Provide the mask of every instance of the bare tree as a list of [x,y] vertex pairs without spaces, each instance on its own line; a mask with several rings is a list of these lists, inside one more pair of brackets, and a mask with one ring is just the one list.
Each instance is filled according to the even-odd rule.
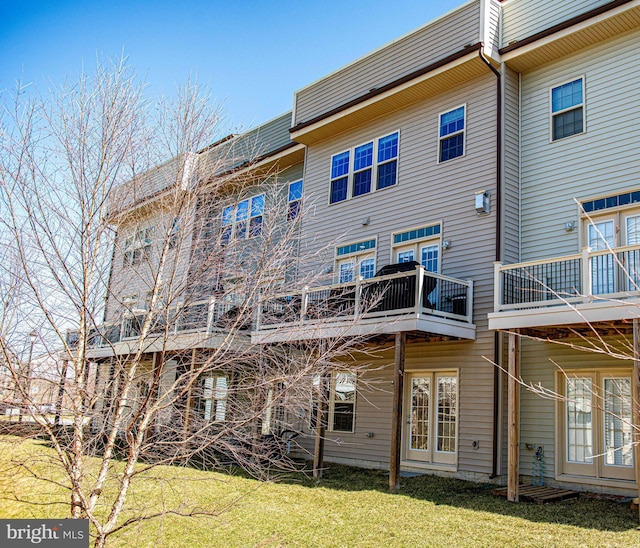
[[[8,296],[0,316],[0,350],[32,424],[49,437],[69,495],[69,516],[89,519],[95,533],[95,546],[104,546],[110,536],[131,524],[170,513],[187,515],[216,512],[193,508],[168,509],[156,504],[134,511],[126,505],[133,482],[157,464],[197,464],[208,468],[236,463],[259,476],[296,466],[288,455],[298,436],[322,424],[331,371],[344,369],[355,351],[367,355],[360,336],[344,337],[344,330],[283,345],[257,344],[250,335],[257,309],[263,321],[309,317],[328,322],[338,316],[348,316],[352,323],[379,300],[384,286],[370,286],[366,298],[355,298],[354,287],[326,289],[329,298],[313,301],[292,296],[290,289],[327,283],[326,267],[304,276],[297,270],[300,257],[300,222],[310,204],[290,201],[285,165],[269,161],[255,136],[219,139],[220,113],[197,83],[190,82],[181,89],[175,101],[152,105],[126,61],[117,61],[58,89],[45,99],[32,96],[19,85],[15,96],[5,98],[0,159],[1,237],[11,261],[2,261],[0,283]],[[39,353],[52,356],[62,369],[55,381],[56,407],[54,418],[38,409],[32,394],[22,379],[20,340],[37,328]],[[355,389],[349,376],[344,394]],[[320,411],[310,418],[312,401]]]

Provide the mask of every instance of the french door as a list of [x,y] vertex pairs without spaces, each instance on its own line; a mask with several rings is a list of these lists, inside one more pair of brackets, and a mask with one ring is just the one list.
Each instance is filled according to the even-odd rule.
[[564,379],[564,456],[563,473],[607,479],[622,479],[633,480],[635,476],[634,467],[632,413],[632,386],[631,377],[625,373],[615,374],[600,372],[584,372]]
[[450,372],[422,372],[409,375],[406,395],[405,434],[406,459],[432,463],[455,464],[457,451],[458,407],[457,374]]

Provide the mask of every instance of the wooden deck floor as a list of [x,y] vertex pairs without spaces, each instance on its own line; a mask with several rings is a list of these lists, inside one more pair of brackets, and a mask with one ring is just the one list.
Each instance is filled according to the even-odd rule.
[[[574,491],[543,486],[523,485],[519,485],[519,500],[525,502],[534,502],[540,504],[559,501],[579,497],[579,493]],[[497,496],[507,497],[507,487],[493,490],[493,494]]]

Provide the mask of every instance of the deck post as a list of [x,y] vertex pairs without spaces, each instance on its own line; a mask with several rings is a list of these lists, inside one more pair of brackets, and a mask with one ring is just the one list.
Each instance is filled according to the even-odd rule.
[[[633,318],[633,349],[634,353],[632,387],[632,409],[634,452],[634,460],[636,476],[636,480],[638,488],[638,498],[640,501],[640,320],[637,318]],[[639,520],[640,518],[640,504],[639,506]]]
[[330,382],[330,376],[326,372],[322,374],[318,388],[318,403],[316,413],[316,419],[313,470],[313,479],[321,479],[323,473],[324,459],[325,425],[327,421],[327,417],[328,403],[327,399],[328,391],[327,382]]
[[395,338],[395,356],[393,384],[394,382],[391,437],[390,465],[389,476],[389,489],[393,492],[398,492],[400,488],[400,469],[401,451],[403,404],[403,393],[405,356],[406,336],[406,332],[397,332]]
[[520,424],[519,411],[519,364],[520,342],[519,333],[517,331],[509,333],[508,364],[508,475],[507,500],[513,502],[518,502],[519,498],[519,428]]

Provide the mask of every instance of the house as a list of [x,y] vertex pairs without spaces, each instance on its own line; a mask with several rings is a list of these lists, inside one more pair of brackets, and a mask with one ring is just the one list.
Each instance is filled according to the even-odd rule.
[[512,374],[561,398],[544,398],[521,388],[519,405],[516,385],[509,388],[509,474],[512,496],[517,497],[517,475],[536,476],[536,451],[544,454],[544,484],[628,494],[637,493],[638,456],[633,445],[638,422],[637,320],[638,316],[637,269],[639,248],[637,234],[640,162],[632,151],[639,136],[632,114],[637,100],[637,50],[640,39],[640,7],[637,2],[546,2],[508,1],[503,3],[503,37],[499,55],[511,82],[507,94],[518,113],[510,122],[520,142],[511,141],[512,156],[519,159],[519,259],[496,265],[496,308],[489,316],[489,328],[508,331],[511,345],[509,367]]
[[[633,426],[638,425],[638,283],[640,187],[633,180],[640,166],[632,152],[637,130],[632,113],[637,90],[635,52],[640,34],[640,7],[635,0],[594,1],[472,0],[294,93],[294,110],[242,135],[229,137],[190,157],[174,159],[125,186],[111,216],[117,231],[104,322],[87,357],[102,363],[106,391],[133,356],[142,364],[138,395],[146,397],[145,378],[161,370],[164,393],[181,390],[179,409],[163,411],[162,425],[175,420],[187,435],[195,418],[221,424],[239,415],[267,436],[285,428],[296,433],[296,454],[313,459],[317,474],[326,461],[390,470],[390,488],[398,489],[401,470],[508,484],[510,500],[517,500],[520,480],[570,488],[634,494],[638,488]],[[279,408],[279,390],[287,383],[266,377],[261,397],[243,389],[243,378],[254,373],[263,354],[313,355],[329,341],[344,341],[346,350],[332,361],[330,370],[300,380],[306,399],[292,412]],[[197,387],[180,386],[180,376],[225,348],[242,357],[244,366],[208,370]],[[170,289],[144,271],[162,256],[172,271]],[[296,232],[286,257],[276,255],[285,231]],[[264,413],[241,415],[258,400]],[[256,280],[255,257],[268,265]],[[185,215],[169,214],[179,197]],[[276,210],[281,206],[278,220],[270,224],[267,212]],[[614,126],[625,138],[612,138]],[[520,387],[518,378],[538,392]]]

